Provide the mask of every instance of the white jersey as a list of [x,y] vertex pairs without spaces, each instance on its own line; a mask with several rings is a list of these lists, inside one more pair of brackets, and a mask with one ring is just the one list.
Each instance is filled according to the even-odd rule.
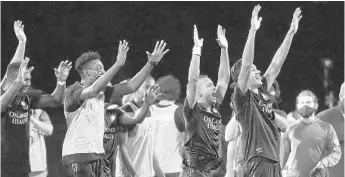
[[[30,122],[30,145],[29,152],[31,172],[39,172],[47,170],[47,163],[46,150],[46,146],[44,137],[44,133],[37,129],[36,129],[34,125]],[[39,120],[42,113],[42,109],[32,109],[31,112],[30,119],[34,119]]]
[[104,153],[103,143],[104,127],[104,93],[102,92],[95,97],[84,101],[82,105],[74,112],[67,112],[64,110],[65,115],[68,129],[67,130],[63,144],[62,152],[62,156],[80,153]]
[[175,173],[181,171],[182,158],[180,153],[180,149],[182,148],[183,133],[179,132],[176,127],[174,118],[175,112],[178,107],[179,106],[174,104],[164,107],[160,107],[153,105],[152,108],[152,117],[156,122],[156,128],[154,133],[155,137],[155,148],[157,155],[157,157],[163,172],[166,173]]
[[[153,148],[154,138],[153,131],[155,127],[155,121],[149,117],[146,117],[144,121],[136,126],[129,134],[127,145],[127,149],[129,157],[133,164],[133,166],[138,176],[143,177],[153,177],[155,174],[153,166],[153,158],[154,146]],[[124,166],[121,158],[120,151],[116,158],[116,177],[130,177],[129,173]],[[134,111],[139,110],[133,103],[128,103]]]

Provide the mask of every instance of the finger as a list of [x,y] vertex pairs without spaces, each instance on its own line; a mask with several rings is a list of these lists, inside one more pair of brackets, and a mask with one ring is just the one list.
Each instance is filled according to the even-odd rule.
[[221,40],[217,39],[216,40],[219,45],[221,45],[220,41]]
[[217,36],[219,39],[220,33],[220,25],[218,25],[217,30]]
[[156,92],[158,88],[159,90],[160,88],[158,84],[157,84],[153,86],[153,89],[152,87],[153,92]]
[[161,39],[158,50],[159,50],[160,53],[163,49],[164,43],[166,43],[162,40]]
[[160,94],[155,95],[155,99],[159,99],[162,95],[162,93],[158,93]]
[[262,20],[262,17],[261,16],[258,20],[260,24]]
[[151,55],[147,50],[146,53],[148,57]]
[[163,44],[161,48],[160,47],[160,52],[163,52],[166,46],[166,43],[164,41]]
[[70,66],[66,68],[68,69],[66,70],[71,71],[69,70],[73,67],[71,66]]
[[159,41],[156,41],[155,48],[154,46],[154,51],[156,51],[158,47],[159,43]]
[[31,67],[26,71],[29,73],[31,73],[34,69],[33,65],[32,67]]
[[194,40],[198,40],[199,36],[198,35],[198,31],[196,25],[194,25]]
[[169,53],[169,49],[166,50],[161,54],[165,55],[168,51]]
[[130,47],[126,47],[125,52],[128,52],[129,48]]
[[226,29],[224,27],[223,31],[223,35],[225,38]]
[[204,39],[202,37],[200,40],[200,43],[204,44],[203,43]]
[[302,15],[298,18],[298,23],[302,17]]

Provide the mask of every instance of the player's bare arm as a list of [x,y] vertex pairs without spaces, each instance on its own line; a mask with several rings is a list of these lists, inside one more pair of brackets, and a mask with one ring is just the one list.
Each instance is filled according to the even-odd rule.
[[191,108],[192,109],[196,103],[197,86],[197,82],[200,74],[200,61],[201,51],[203,44],[203,38],[200,39],[198,34],[198,30],[195,24],[194,27],[194,33],[193,37],[194,41],[194,45],[193,50],[192,57],[189,68],[188,81],[186,93],[186,98],[190,109]]
[[123,163],[125,167],[132,177],[135,177],[136,175],[136,173],[132,162],[130,158],[127,150],[128,132],[120,132],[118,133],[119,139],[119,149],[122,160]]
[[248,37],[246,42],[242,56],[242,65],[240,73],[238,79],[238,84],[240,89],[244,94],[248,89],[248,82],[250,73],[250,69],[252,68],[254,57],[254,45],[256,32],[260,27],[262,19],[262,17],[258,17],[259,10],[260,12],[261,7],[260,5],[256,5],[252,13],[251,22],[251,27],[249,31]]
[[18,21],[20,20],[14,22],[14,31],[16,36],[18,40],[18,45],[15,53],[10,63],[14,63],[16,62],[20,63],[24,60],[24,56],[26,44],[27,39],[25,34],[24,31],[24,24],[22,24],[22,21]]
[[130,116],[132,115],[130,114],[125,113],[121,118],[122,124],[127,125],[131,125],[140,123],[144,120],[146,116],[150,106],[158,102],[159,98],[161,95],[160,91],[158,90],[160,89],[158,85],[157,85],[150,87],[144,96],[144,102],[140,109],[135,112],[134,116]]
[[27,66],[28,64],[30,59],[28,58],[26,58],[21,64],[20,66],[18,75],[14,82],[13,82],[9,88],[5,93],[1,95],[0,99],[1,107],[1,112],[4,112],[9,106],[17,94],[18,90],[19,90],[26,80],[26,79],[25,75],[31,73],[31,72],[34,68],[32,67],[28,69],[27,70]]
[[66,88],[66,81],[69,75],[69,73],[72,67],[72,63],[67,60],[61,62],[58,68],[54,68],[54,72],[57,79],[57,84],[55,89],[52,94],[47,94],[40,96],[40,98],[36,106],[38,108],[55,107],[59,107],[63,104],[63,100]]
[[296,8],[294,12],[292,21],[288,32],[281,45],[275,54],[271,63],[264,75],[266,78],[267,84],[267,88],[270,88],[277,77],[280,71],[289,51],[292,41],[293,38],[298,29],[299,22],[302,17],[300,8]]
[[288,128],[281,138],[280,147],[280,164],[282,169],[284,168],[289,157],[291,150],[291,143],[289,137],[289,128]]
[[52,135],[53,131],[53,126],[51,122],[48,114],[43,110],[40,116],[40,119],[30,119],[30,123],[32,123],[35,127],[37,129],[42,132],[45,136],[49,136]]
[[118,52],[118,56],[116,62],[100,77],[90,86],[82,90],[81,94],[80,95],[80,100],[83,101],[92,98],[96,96],[102,91],[103,91],[106,86],[118,71],[125,63],[126,59],[126,55],[129,49],[128,46],[128,42],[125,40],[119,42]]
[[119,98],[123,96],[134,92],[137,91],[144,81],[147,76],[149,75],[152,70],[154,66],[158,64],[167,52],[169,52],[169,49],[166,49],[166,44],[162,39],[161,41],[157,41],[153,52],[151,53],[147,51],[146,52],[148,58],[148,62],[145,65],[132,79],[127,82],[118,84],[114,86],[114,91],[111,97],[114,98]]
[[217,101],[220,105],[221,104],[223,100],[227,90],[230,80],[230,67],[228,49],[228,42],[225,36],[225,34],[226,30],[220,25],[218,25],[217,32],[217,40],[220,47],[221,48],[220,63],[218,74],[218,79],[216,88],[217,90]]

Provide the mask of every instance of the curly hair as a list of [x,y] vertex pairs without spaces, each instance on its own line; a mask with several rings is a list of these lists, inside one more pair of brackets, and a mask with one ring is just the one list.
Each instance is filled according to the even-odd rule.
[[159,86],[162,94],[162,98],[165,100],[177,100],[180,98],[181,92],[181,87],[180,82],[177,78],[172,75],[165,75],[167,76],[160,77],[157,82],[157,83]]
[[98,60],[96,59],[100,60],[101,57],[99,53],[97,52],[96,52],[88,51],[90,52],[86,52],[80,55],[82,56],[78,57],[75,63],[75,68],[80,74],[82,70],[83,69],[83,65],[87,63],[92,60]]

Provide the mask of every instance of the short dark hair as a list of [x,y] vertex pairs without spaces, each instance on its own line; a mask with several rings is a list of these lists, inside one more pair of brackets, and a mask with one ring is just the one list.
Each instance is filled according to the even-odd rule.
[[233,82],[237,82],[238,80],[239,75],[241,70],[242,64],[242,59],[240,59],[234,63],[231,69],[231,77],[233,81]]
[[177,100],[180,98],[181,92],[181,87],[180,82],[177,78],[172,75],[165,75],[167,76],[160,77],[157,82],[160,88],[160,90],[162,94],[163,99],[170,100]]
[[20,62],[13,62],[15,63],[11,63],[7,66],[7,70],[6,73],[7,77],[11,78],[9,79],[15,79],[11,77],[15,77],[19,71],[21,64]]
[[312,97],[314,102],[317,103],[318,103],[318,99],[316,95],[310,90],[302,90],[298,95],[296,99],[296,104],[298,99],[300,96],[308,96]]
[[91,51],[87,52],[86,52],[80,55],[82,56],[78,57],[75,63],[75,68],[80,74],[83,68],[83,65],[87,63],[92,60],[96,60],[101,58],[100,54],[98,52],[94,52]]

